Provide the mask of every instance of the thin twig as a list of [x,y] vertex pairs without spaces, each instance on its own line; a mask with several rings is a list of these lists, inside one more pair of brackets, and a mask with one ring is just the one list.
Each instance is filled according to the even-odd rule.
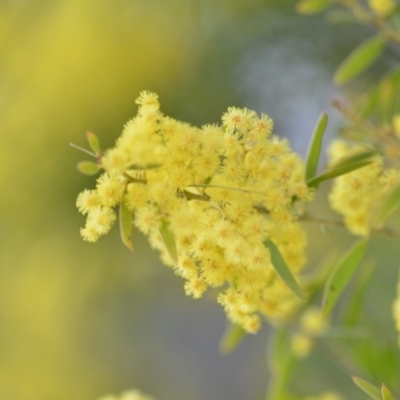
[[[346,228],[346,226],[344,222],[339,220],[331,220],[312,216],[308,214],[305,214],[300,217],[301,222],[302,221],[307,222],[318,223],[322,225],[336,226],[342,228]],[[383,228],[371,230],[371,234],[379,234],[394,237],[400,237],[400,232],[397,231],[387,227],[383,227]]]
[[70,146],[79,150],[90,155],[91,156],[97,159],[96,153],[95,155],[94,153],[89,151],[86,149],[74,144],[75,143],[69,143]]

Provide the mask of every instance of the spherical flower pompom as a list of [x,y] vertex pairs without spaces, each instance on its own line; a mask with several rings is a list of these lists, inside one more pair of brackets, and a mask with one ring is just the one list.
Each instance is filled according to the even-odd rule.
[[326,331],[328,324],[326,319],[321,315],[321,311],[316,308],[310,308],[303,313],[300,320],[300,324],[302,329],[309,334],[314,336],[319,335]]
[[106,234],[111,228],[113,224],[116,220],[116,214],[111,208],[107,207],[98,207],[90,212],[88,216],[87,223],[95,227],[95,228],[100,235]]
[[85,227],[80,229],[80,234],[83,239],[88,242],[96,242],[100,236],[100,234],[97,229],[95,225],[90,223],[86,223]]
[[129,153],[118,147],[107,150],[102,158],[102,167],[106,170],[113,173],[123,173],[129,165],[130,163]]
[[207,286],[203,279],[196,277],[194,277],[186,282],[184,286],[184,288],[186,295],[193,297],[195,299],[201,298],[203,294],[206,290]]
[[259,141],[264,139],[270,136],[273,130],[274,126],[274,121],[267,115],[263,113],[260,118],[256,118],[253,123],[253,127],[251,133],[251,138],[256,141]]
[[256,115],[254,111],[249,110],[245,108],[229,107],[227,111],[223,114],[222,119],[223,124],[226,128],[228,132],[233,132],[235,131],[238,135],[240,137],[247,133],[248,130],[250,130],[252,124],[252,120]]
[[96,189],[101,201],[102,205],[109,207],[113,207],[118,204],[119,204],[122,198],[123,192],[125,188],[125,183],[123,179],[118,175],[109,173],[105,173],[98,178]]
[[311,337],[301,332],[297,332],[292,336],[291,340],[291,344],[292,350],[296,357],[300,358],[298,359],[303,359],[307,357],[310,353],[312,349],[313,345],[313,341]]
[[251,314],[253,315],[249,315],[244,319],[243,324],[244,327],[246,331],[252,334],[256,334],[259,330],[261,326],[261,321],[259,316],[255,314]]
[[92,210],[100,206],[101,204],[100,198],[96,190],[91,190],[85,189],[84,191],[79,194],[76,203],[76,205],[78,209],[82,214],[86,214],[90,212]]
[[81,237],[86,241],[91,242],[97,241],[100,236],[106,234],[111,228],[116,219],[115,212],[111,208],[105,207],[97,207],[90,211],[88,215],[85,227],[80,230]]
[[159,228],[161,219],[159,214],[155,207],[151,206],[146,206],[138,209],[135,214],[134,223],[139,230],[145,234],[149,234],[152,231]]
[[158,98],[159,96],[155,93],[146,90],[141,92],[135,102],[137,104],[142,107],[152,107],[159,108],[159,102]]

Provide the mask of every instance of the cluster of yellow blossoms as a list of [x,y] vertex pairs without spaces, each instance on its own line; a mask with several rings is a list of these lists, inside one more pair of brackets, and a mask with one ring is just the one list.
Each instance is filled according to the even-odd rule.
[[104,396],[97,400],[154,400],[153,398],[147,395],[142,394],[140,391],[136,390],[133,390],[124,392],[119,396],[112,395],[108,395]]
[[[329,197],[329,199],[332,209],[343,215],[346,226],[353,234],[361,236],[367,236],[375,229],[381,228],[384,221],[380,220],[380,209],[384,200],[393,189],[400,184],[400,170],[396,168],[385,168],[382,157],[377,155],[372,163],[369,165],[341,176],[335,179]],[[361,145],[350,144],[342,140],[337,140],[330,146],[330,158],[332,163],[336,163],[341,159],[352,155],[364,149]]]
[[[208,287],[221,288],[218,299],[231,321],[254,333],[260,328],[260,315],[281,316],[289,311],[297,301],[295,297],[276,273],[271,262],[270,253],[264,243],[269,240],[276,245],[293,274],[297,276],[305,262],[306,235],[298,222],[303,203],[310,200],[311,194],[305,182],[303,160],[290,149],[287,140],[272,136],[273,122],[267,115],[257,116],[255,112],[247,109],[229,108],[222,118],[222,126],[208,125],[198,128],[163,115],[159,108],[158,95],[143,91],[137,100],[139,107],[137,116],[127,123],[114,148],[107,151],[99,161],[105,171],[97,181],[96,189],[83,191],[77,198],[77,208],[87,216],[86,226],[81,231],[82,238],[92,242],[109,231],[116,218],[114,207],[121,203],[133,214],[133,224],[148,237],[152,246],[160,251],[163,262],[173,268],[176,273],[186,279],[185,292],[195,298],[200,298]],[[176,247],[176,258],[168,251],[159,229],[167,229]]]

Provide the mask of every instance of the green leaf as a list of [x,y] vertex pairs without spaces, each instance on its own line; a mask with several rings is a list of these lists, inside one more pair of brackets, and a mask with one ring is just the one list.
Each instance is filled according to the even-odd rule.
[[123,243],[129,250],[133,251],[132,236],[132,217],[133,213],[127,209],[127,208],[122,200],[119,207],[119,225],[121,238]]
[[381,389],[382,399],[385,400],[393,400],[391,393],[387,387],[386,388],[385,384],[382,384]]
[[292,353],[290,343],[291,338],[290,337],[289,331],[285,325],[278,325],[272,331],[268,338],[267,345],[267,363],[269,368],[272,373],[277,373],[281,372],[286,368],[287,362],[291,357]]
[[267,356],[267,363],[271,374],[271,378],[268,387],[268,391],[267,398],[270,400],[280,400],[286,398],[289,379],[294,367],[295,361],[291,348],[289,331],[287,327],[283,325],[284,326],[278,326],[273,330],[272,334],[268,335]]
[[281,278],[292,291],[296,295],[303,300],[307,300],[302,290],[298,284],[289,268],[283,258],[278,248],[272,241],[269,240],[262,243],[270,250],[272,264],[274,268],[278,274]]
[[386,123],[390,123],[393,115],[398,112],[400,81],[400,68],[395,68],[384,75],[378,84],[373,84],[359,99],[358,104],[354,107],[359,110],[359,116],[362,120],[366,120],[372,116],[378,117],[377,120],[382,126]]
[[400,68],[396,68],[388,72],[384,78],[384,79],[388,79],[392,81],[393,85],[398,86],[400,83]]
[[358,274],[356,283],[352,289],[351,294],[348,300],[348,304],[344,308],[344,315],[342,318],[342,323],[346,326],[350,327],[356,325],[360,315],[363,308],[365,296],[372,278],[375,266],[372,262],[368,262],[363,265],[362,271]]
[[243,328],[238,325],[230,324],[227,328],[223,335],[219,344],[219,348],[220,352],[224,354],[228,354],[234,351],[244,339],[247,333]]
[[305,176],[307,181],[314,177],[315,177],[318,165],[322,144],[323,136],[325,132],[328,120],[327,114],[322,113],[319,118],[315,127],[314,130],[307,154],[306,161],[306,169]]
[[379,101],[378,100],[377,106],[380,112],[381,120],[385,122],[390,122],[393,114],[393,106],[395,102],[395,97],[397,94],[397,89],[393,83],[392,78],[386,78],[381,81],[377,89],[377,93]]
[[323,258],[319,261],[317,265],[308,272],[307,275],[302,275],[302,285],[305,289],[308,294],[310,294],[309,301],[311,303],[312,298],[318,295],[324,286],[331,272],[333,267],[336,265],[339,254],[338,249],[334,249],[326,253]]
[[372,163],[372,161],[360,161],[362,162],[357,162],[339,166],[324,173],[314,178],[307,182],[308,187],[312,188],[313,187],[317,188],[322,182],[348,173],[366,166]]
[[359,99],[363,102],[360,105],[360,118],[364,120],[368,119],[376,110],[378,103],[378,90],[376,86],[374,85],[369,91],[365,93],[366,94]]
[[400,185],[396,187],[395,187],[386,198],[383,204],[379,213],[378,221],[382,222],[382,223],[399,208],[400,204]]
[[358,377],[352,376],[352,379],[355,384],[373,399],[376,400],[382,400],[381,397],[381,393],[379,389],[379,388],[364,380]]
[[171,258],[175,264],[177,264],[178,259],[175,239],[173,234],[170,230],[169,227],[169,223],[165,220],[163,220],[160,227],[159,231],[165,246]]
[[99,141],[96,135],[93,133],[89,131],[87,131],[86,134],[87,139],[90,147],[97,157],[98,156],[102,153],[101,152]]
[[313,14],[321,12],[327,8],[331,3],[331,1],[329,0],[302,0],[297,3],[296,8],[297,12],[301,14]]
[[363,238],[363,240],[356,242],[342,257],[334,268],[325,286],[324,290],[322,310],[323,314],[326,315],[330,312],[353,275],[361,261],[365,251],[367,242]]
[[93,175],[97,174],[100,170],[100,166],[97,163],[89,161],[82,161],[78,163],[77,166],[78,171],[86,175]]
[[333,165],[332,167],[335,167],[343,165],[350,163],[359,162],[363,161],[368,160],[377,155],[376,151],[372,149],[367,149],[365,150],[359,151],[347,157],[343,158]]
[[383,51],[385,44],[384,40],[380,35],[376,35],[366,40],[356,47],[342,62],[337,69],[334,76],[334,80],[336,84],[343,85],[354,78],[370,66],[380,55]]
[[317,188],[322,182],[348,173],[366,166],[372,163],[371,157],[377,154],[374,150],[367,150],[355,154],[351,156],[341,160],[337,163],[331,166],[328,170],[324,172],[320,175],[309,180],[307,182],[308,187],[313,187]]

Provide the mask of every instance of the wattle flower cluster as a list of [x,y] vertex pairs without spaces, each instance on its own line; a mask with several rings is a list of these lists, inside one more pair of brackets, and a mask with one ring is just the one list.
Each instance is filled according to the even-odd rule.
[[[222,118],[222,126],[208,125],[198,128],[163,115],[160,111],[157,95],[143,91],[137,101],[139,105],[137,116],[128,122],[115,146],[100,158],[101,167],[106,171],[99,177],[95,190],[86,190],[78,196],[77,207],[87,218],[86,226],[80,232],[85,240],[93,242],[109,231],[116,218],[114,207],[121,203],[132,213],[134,225],[148,237],[152,246],[160,251],[163,262],[173,268],[176,274],[186,279],[185,292],[195,298],[201,297],[207,288],[219,288],[218,301],[224,308],[230,320],[253,334],[260,328],[260,315],[276,317],[284,315],[291,310],[297,299],[278,276],[272,264],[269,251],[263,242],[270,241],[276,245],[293,274],[297,277],[305,262],[306,235],[297,220],[303,204],[312,197],[304,179],[304,163],[290,148],[287,140],[272,136],[273,122],[267,115],[258,116],[248,109],[229,108]],[[166,245],[165,233],[177,251],[171,253]]]
[[[379,218],[380,214],[379,212],[384,200],[393,189],[400,184],[400,170],[393,168],[385,168],[383,162],[383,158],[378,155],[374,158],[374,162],[369,165],[341,176],[335,179],[329,197],[331,208],[343,216],[346,226],[353,234],[361,236],[367,236],[375,229],[381,228],[383,222]],[[342,158],[347,157],[358,152],[364,148],[359,145],[352,145],[344,141],[337,140],[330,146],[330,160],[333,164]]]

